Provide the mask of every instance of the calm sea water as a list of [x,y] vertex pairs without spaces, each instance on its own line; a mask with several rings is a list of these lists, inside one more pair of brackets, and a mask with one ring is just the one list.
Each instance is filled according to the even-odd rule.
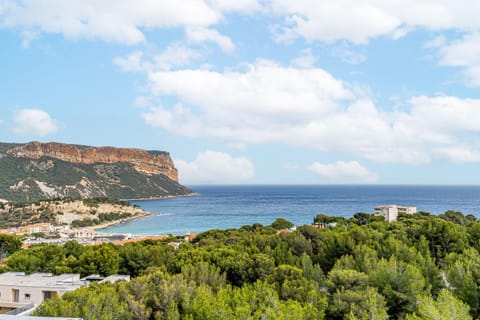
[[269,226],[278,216],[287,219],[298,225],[311,223],[315,215],[321,213],[349,217],[358,212],[373,212],[373,206],[385,204],[397,204],[417,207],[417,209],[437,214],[451,209],[468,214],[480,215],[480,186],[198,186],[193,188],[199,196],[157,200],[131,201],[147,211],[154,212],[154,215],[134,220],[103,230],[109,233],[130,233],[139,235],[154,234],[170,234],[179,235],[188,232],[198,232],[215,229],[237,228],[247,224],[260,223]]

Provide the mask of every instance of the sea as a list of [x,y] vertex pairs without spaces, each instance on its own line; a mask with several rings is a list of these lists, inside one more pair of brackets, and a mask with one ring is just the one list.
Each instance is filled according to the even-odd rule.
[[195,186],[191,187],[198,195],[192,196],[153,200],[138,200],[130,202],[154,214],[100,230],[105,233],[127,233],[135,235],[145,235],[162,234],[183,235],[189,232],[194,233],[215,229],[237,228],[257,223],[268,225],[278,218],[284,218],[298,225],[309,224],[317,214],[350,217],[357,212],[373,213],[375,206],[389,204],[416,206],[418,211],[425,211],[435,214],[443,213],[449,209],[480,217],[480,186],[431,186],[355,185],[310,185],[306,186],[294,185],[248,185],[230,186]]

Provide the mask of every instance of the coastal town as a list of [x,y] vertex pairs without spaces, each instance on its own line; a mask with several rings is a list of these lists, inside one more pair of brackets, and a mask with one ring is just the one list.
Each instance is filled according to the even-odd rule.
[[40,243],[63,244],[72,240],[84,245],[92,245],[104,243],[122,244],[150,239],[154,240],[165,239],[169,235],[133,235],[128,233],[122,234],[101,232],[101,230],[114,225],[124,223],[130,220],[144,217],[153,214],[143,210],[137,206],[133,206],[126,202],[97,198],[99,199],[86,201],[77,199],[65,200],[46,200],[26,205],[20,205],[3,201],[1,203],[0,215],[4,217],[9,215],[14,215],[20,212],[29,217],[21,223],[15,223],[6,228],[0,229],[0,233],[19,236],[22,240],[24,247]]

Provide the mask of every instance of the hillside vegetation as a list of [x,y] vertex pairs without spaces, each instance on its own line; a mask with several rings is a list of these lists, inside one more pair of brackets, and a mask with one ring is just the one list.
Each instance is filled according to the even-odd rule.
[[[360,213],[349,219],[335,217],[336,227],[320,229],[311,225],[302,226],[292,232],[280,228],[291,225],[285,220],[275,221],[271,226],[253,225],[224,231],[213,230],[200,234],[190,243],[183,242],[177,250],[166,243],[181,240],[173,238],[162,241],[147,241],[119,246],[108,244],[88,248],[71,241],[62,247],[55,245],[41,245],[13,253],[6,262],[5,270],[64,273],[69,272],[108,274],[123,273],[131,275],[134,279],[127,283],[93,285],[45,302],[37,311],[38,315],[77,317],[87,319],[410,319],[477,319],[480,315],[480,222],[474,217],[451,211],[437,217],[422,212],[412,216],[400,216],[400,221],[389,224],[374,216]],[[319,215],[316,219],[320,226],[328,217]]]

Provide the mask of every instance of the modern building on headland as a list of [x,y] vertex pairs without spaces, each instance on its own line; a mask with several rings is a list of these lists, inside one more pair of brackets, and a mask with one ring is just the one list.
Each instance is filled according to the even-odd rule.
[[389,205],[385,205],[381,206],[374,207],[375,211],[375,215],[382,216],[384,217],[386,221],[391,222],[395,221],[397,220],[398,214],[413,214],[417,212],[417,211],[416,207],[409,206]]

